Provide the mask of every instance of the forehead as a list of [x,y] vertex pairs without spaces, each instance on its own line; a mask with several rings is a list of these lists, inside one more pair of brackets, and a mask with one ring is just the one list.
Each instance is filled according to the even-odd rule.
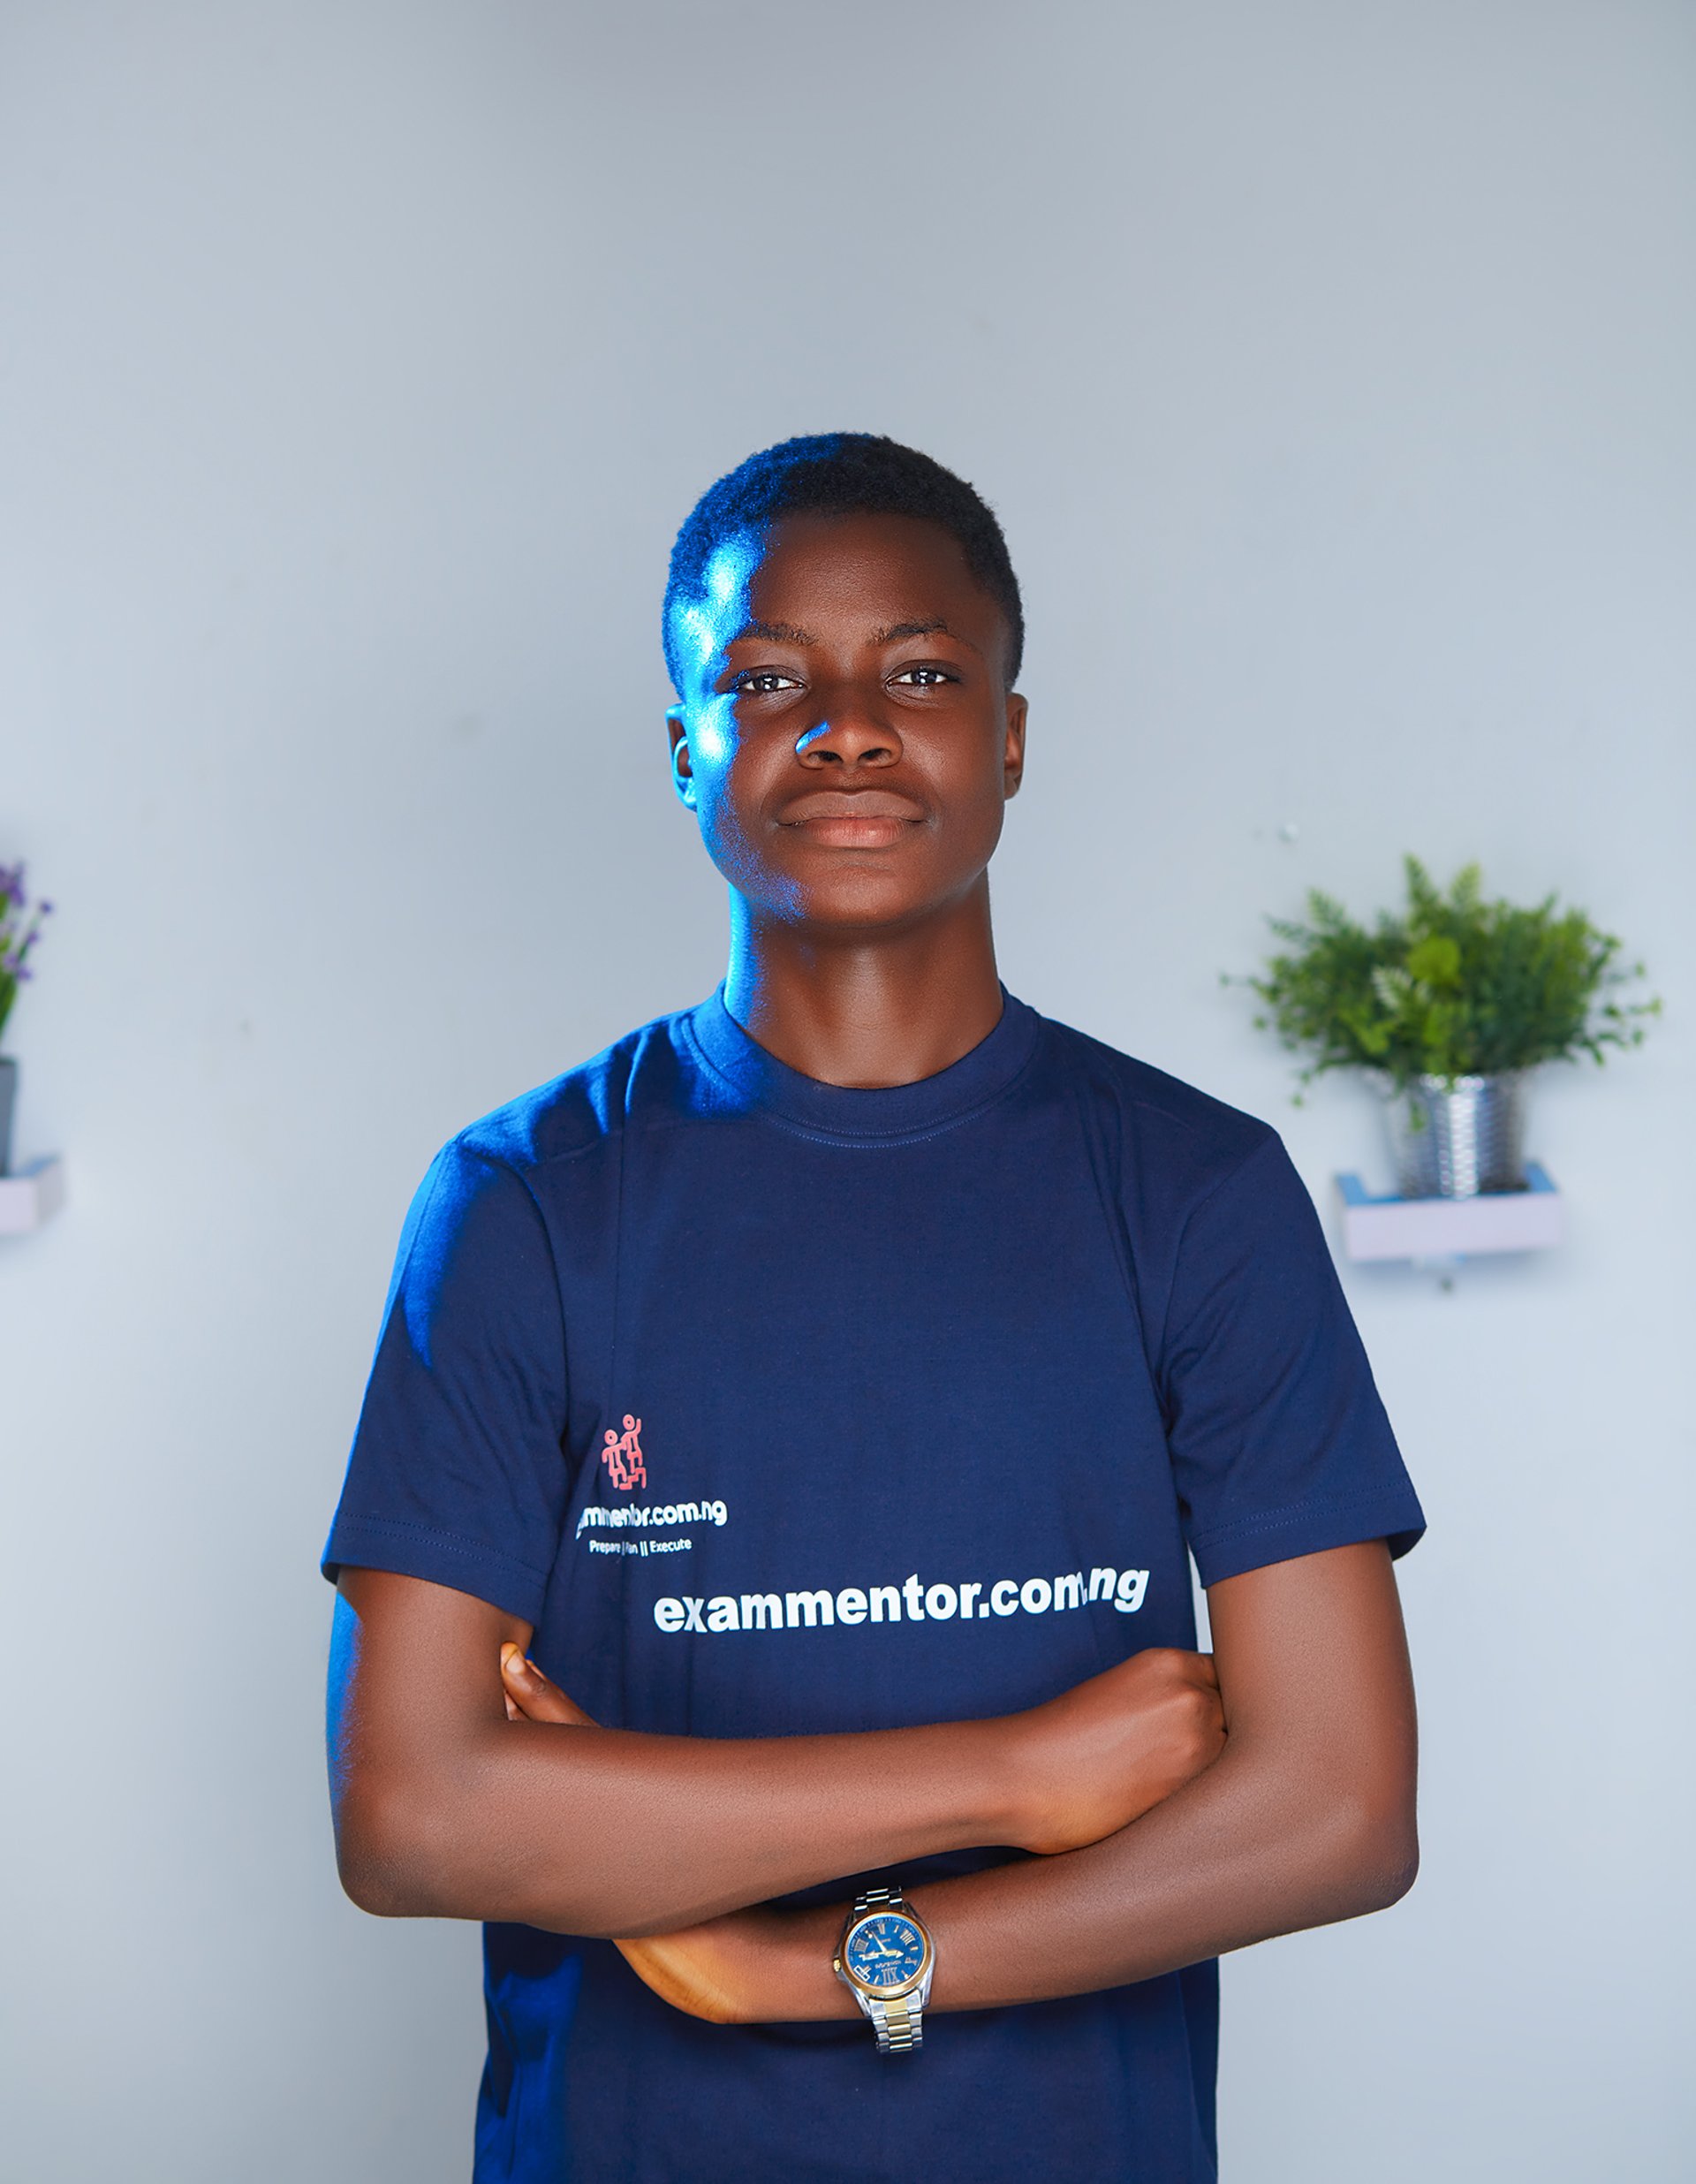
[[797,514],[721,541],[708,558],[697,596],[676,603],[680,651],[705,666],[752,623],[802,633],[818,641],[870,643],[877,632],[912,621],[945,622],[951,633],[988,652],[1003,623],[1000,607],[973,574],[959,542],[946,528],[925,518],[857,512],[839,515]]
[[909,608],[922,595],[959,603],[969,597],[980,614],[994,616],[996,610],[970,571],[963,549],[950,532],[929,519],[901,515],[854,513],[843,515],[803,514],[779,519],[759,539],[730,542],[741,547],[750,607],[763,620],[766,603],[814,598],[820,609],[850,612],[860,607],[873,618],[892,603]]

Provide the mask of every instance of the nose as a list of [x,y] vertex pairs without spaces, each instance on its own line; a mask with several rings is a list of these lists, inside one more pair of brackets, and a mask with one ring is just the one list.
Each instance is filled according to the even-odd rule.
[[879,719],[861,705],[847,698],[830,707],[829,717],[806,730],[795,743],[796,755],[803,764],[821,770],[834,767],[886,766],[897,762],[902,755],[901,740],[892,724]]

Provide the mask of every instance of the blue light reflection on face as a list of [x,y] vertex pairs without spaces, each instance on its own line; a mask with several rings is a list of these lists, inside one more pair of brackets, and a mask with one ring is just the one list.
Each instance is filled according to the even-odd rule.
[[708,595],[722,608],[745,594],[758,550],[751,537],[746,536],[723,542],[709,559],[706,571],[706,586]]
[[722,765],[728,760],[733,742],[731,729],[732,698],[729,694],[713,697],[688,709],[688,741],[697,773],[702,765]]
[[[749,595],[753,573],[763,554],[763,536],[748,531],[723,541],[715,549],[703,571],[701,593],[693,599],[677,602],[672,610],[677,655],[692,664],[700,685],[709,688],[726,646],[750,618]],[[700,687],[679,694],[692,710],[705,692]]]
[[773,907],[773,879],[749,853],[733,821],[723,823],[728,800],[724,793],[740,742],[737,693],[714,688],[725,672],[727,648],[753,618],[751,594],[754,576],[765,556],[768,528],[737,533],[716,545],[702,570],[699,591],[672,603],[669,633],[680,701],[675,715],[681,721],[689,762],[688,778],[678,783],[685,803],[694,811],[709,853],[731,888],[731,970],[747,946],[744,875],[761,884],[767,906]]

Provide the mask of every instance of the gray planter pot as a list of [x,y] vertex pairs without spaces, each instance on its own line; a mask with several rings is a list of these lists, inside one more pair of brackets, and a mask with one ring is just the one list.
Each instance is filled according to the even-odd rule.
[[1461,1197],[1526,1188],[1524,1143],[1528,1075],[1526,1072],[1454,1078],[1422,1077],[1400,1092],[1386,1077],[1376,1078],[1377,1088],[1384,1100],[1398,1192],[1404,1198]]
[[0,1177],[11,1173],[11,1154],[12,1126],[18,1076],[18,1063],[11,1058],[0,1056]]

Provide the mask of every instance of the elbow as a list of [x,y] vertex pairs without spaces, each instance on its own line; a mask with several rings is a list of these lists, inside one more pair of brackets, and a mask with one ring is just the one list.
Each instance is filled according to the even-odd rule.
[[1374,1842],[1358,1871],[1359,1894],[1358,1916],[1389,1908],[1406,1896],[1414,1884],[1419,1870],[1418,1842],[1409,1835]]
[[360,1909],[374,1916],[393,1918],[429,1916],[430,1907],[416,1877],[398,1860],[386,1856],[367,1842],[338,1843],[337,1869],[344,1893]]
[[344,1893],[361,1909],[375,1916],[397,1918],[465,1915],[456,1901],[457,1863],[451,1833],[436,1801],[405,1783],[352,1785],[339,1800],[336,1816],[336,1840],[338,1873]]
[[1346,1893],[1348,1906],[1339,1915],[1345,1917],[1363,1915],[1391,1907],[1410,1892],[1417,1877],[1420,1859],[1416,1817],[1411,1803],[1389,1809],[1365,1799],[1346,1808],[1342,1815],[1344,1839],[1334,1869]]

